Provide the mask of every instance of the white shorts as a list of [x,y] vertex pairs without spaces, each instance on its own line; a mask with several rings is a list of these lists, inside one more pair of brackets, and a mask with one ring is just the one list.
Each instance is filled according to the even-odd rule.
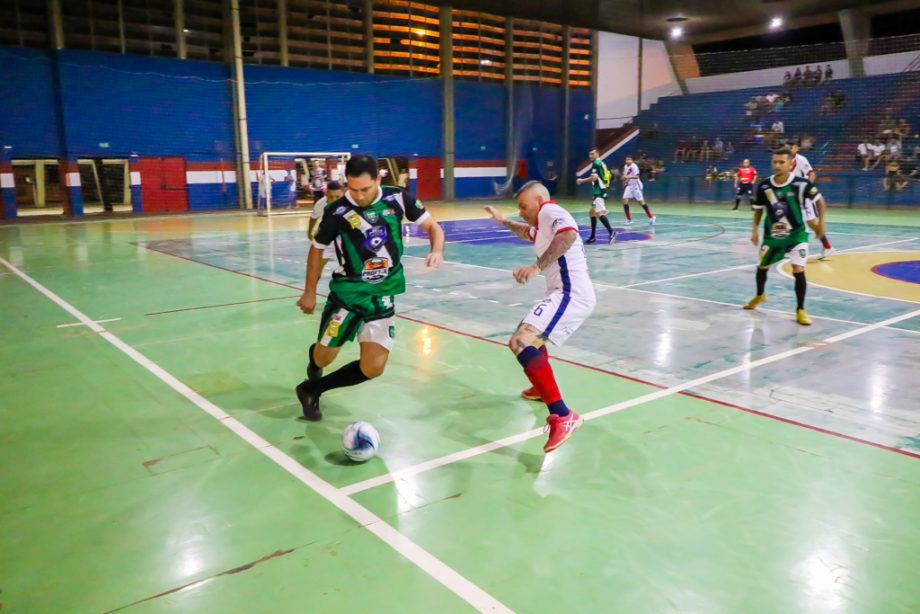
[[804,216],[804,221],[809,222],[818,219],[817,206],[813,201],[808,201],[802,208]]
[[[389,351],[394,346],[395,324],[395,315],[387,318],[378,319],[367,322],[362,322],[357,332],[356,339],[358,343],[371,342],[379,344]],[[344,327],[349,327],[345,320],[349,315],[356,317],[346,309],[341,307],[334,313],[326,326],[322,336],[319,340],[320,345],[331,347],[340,347],[349,340],[336,339]]]
[[382,346],[388,351],[392,349],[395,340],[390,331],[395,330],[395,316],[363,323],[356,338],[359,343],[370,342],[376,343]]
[[639,202],[644,202],[644,197],[643,192],[641,186],[628,185],[625,189],[623,195],[623,200],[633,199]]
[[560,346],[571,336],[592,313],[596,304],[596,298],[592,296],[576,296],[560,291],[556,291],[544,298],[531,309],[521,322],[531,325],[539,331],[541,336],[549,340],[555,345]]
[[323,256],[322,256],[324,260],[328,260],[333,262],[337,262],[337,257],[334,244],[329,244],[323,251]]
[[606,214],[607,210],[605,204],[605,199],[602,197],[595,197],[592,203],[592,208],[595,213],[602,215]]

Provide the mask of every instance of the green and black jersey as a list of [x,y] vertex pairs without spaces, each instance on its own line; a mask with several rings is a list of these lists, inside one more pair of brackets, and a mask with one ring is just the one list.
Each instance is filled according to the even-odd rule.
[[[765,211],[764,220],[764,244],[770,246],[780,246],[793,245],[808,241],[806,221],[810,211],[815,211],[816,201],[822,198],[816,187],[806,179],[790,175],[789,179],[782,185],[777,184],[772,176],[758,183],[753,209]],[[773,227],[778,224],[789,231],[778,232]]]
[[374,298],[391,297],[405,292],[405,279],[401,258],[403,251],[401,224],[404,218],[412,222],[421,223],[429,214],[415,197],[401,188],[385,186],[380,188],[377,201],[366,207],[361,207],[352,200],[349,194],[327,206],[313,243],[314,247],[322,249],[334,243],[339,266],[333,273],[330,284],[331,298],[346,307],[352,306],[359,307],[379,303]]
[[604,162],[599,157],[592,162],[590,173],[596,175],[597,179],[593,183],[593,196],[596,197],[606,198],[611,178],[611,173]]

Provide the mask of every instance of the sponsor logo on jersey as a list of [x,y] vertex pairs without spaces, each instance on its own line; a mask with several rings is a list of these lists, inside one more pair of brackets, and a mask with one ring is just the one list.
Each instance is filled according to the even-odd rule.
[[354,229],[358,229],[361,225],[362,221],[356,212],[350,211],[344,215],[344,219],[349,223],[350,227]]
[[391,215],[395,215],[395,210],[391,209],[392,208],[387,208],[382,211],[381,214],[383,216]]
[[809,191],[810,196],[814,196],[818,193],[818,189],[817,188],[813,186]]
[[799,249],[798,252],[800,257],[805,258],[807,254],[807,253],[806,249]]
[[372,284],[381,282],[387,278],[390,268],[390,263],[389,259],[381,257],[376,257],[364,261],[364,269],[362,273],[362,280]]
[[333,215],[340,215],[344,213],[347,209],[348,208],[344,206],[340,206],[334,210]]
[[365,231],[365,246],[370,250],[375,252],[383,246],[388,237],[388,233],[386,227],[382,226],[374,226]]
[[379,217],[376,211],[372,209],[368,209],[363,212],[364,217],[368,222],[372,224],[378,221]]

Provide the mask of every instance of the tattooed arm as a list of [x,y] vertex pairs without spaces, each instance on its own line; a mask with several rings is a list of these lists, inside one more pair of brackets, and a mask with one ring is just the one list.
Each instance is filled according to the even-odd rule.
[[524,240],[531,241],[530,232],[530,228],[529,224],[516,222],[508,219],[494,208],[491,206],[486,206],[485,209],[491,216],[493,220],[505,226],[515,234]]
[[571,247],[578,235],[574,229],[568,229],[556,234],[547,248],[534,264],[520,267],[514,270],[514,277],[517,282],[522,284],[526,283],[532,278],[537,275],[565,253]]

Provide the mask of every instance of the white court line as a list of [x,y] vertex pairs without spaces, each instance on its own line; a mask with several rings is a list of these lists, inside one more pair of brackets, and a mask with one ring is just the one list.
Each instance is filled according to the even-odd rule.
[[[622,286],[624,288],[630,288],[650,284],[660,283],[695,277],[720,273],[740,269],[757,267],[757,262],[748,264],[708,271],[701,272],[666,278],[645,281]],[[892,241],[838,250],[836,250],[836,254],[845,253],[859,250],[898,244],[916,240],[916,238],[909,238],[896,241]]]
[[[343,487],[339,490],[345,494],[350,495],[391,482],[396,482],[412,476],[534,438],[544,433],[541,427],[478,446],[456,452],[412,466]],[[815,350],[817,346],[802,346],[749,362],[705,376],[589,412],[582,417],[587,421],[676,394],[683,391],[801,354]],[[920,309],[823,340],[824,343],[834,343],[873,331],[920,315]]]
[[[82,322],[76,322],[74,323],[56,325],[58,326],[56,328],[60,329],[86,325]],[[94,320],[98,324],[119,321],[123,318],[109,318],[111,319]]]
[[367,509],[284,453],[213,403],[203,397],[152,361],[15,266],[0,256],[0,263],[121,351],[230,430],[250,445],[349,516],[400,554],[480,612],[495,612],[512,613],[510,609],[428,552]]

